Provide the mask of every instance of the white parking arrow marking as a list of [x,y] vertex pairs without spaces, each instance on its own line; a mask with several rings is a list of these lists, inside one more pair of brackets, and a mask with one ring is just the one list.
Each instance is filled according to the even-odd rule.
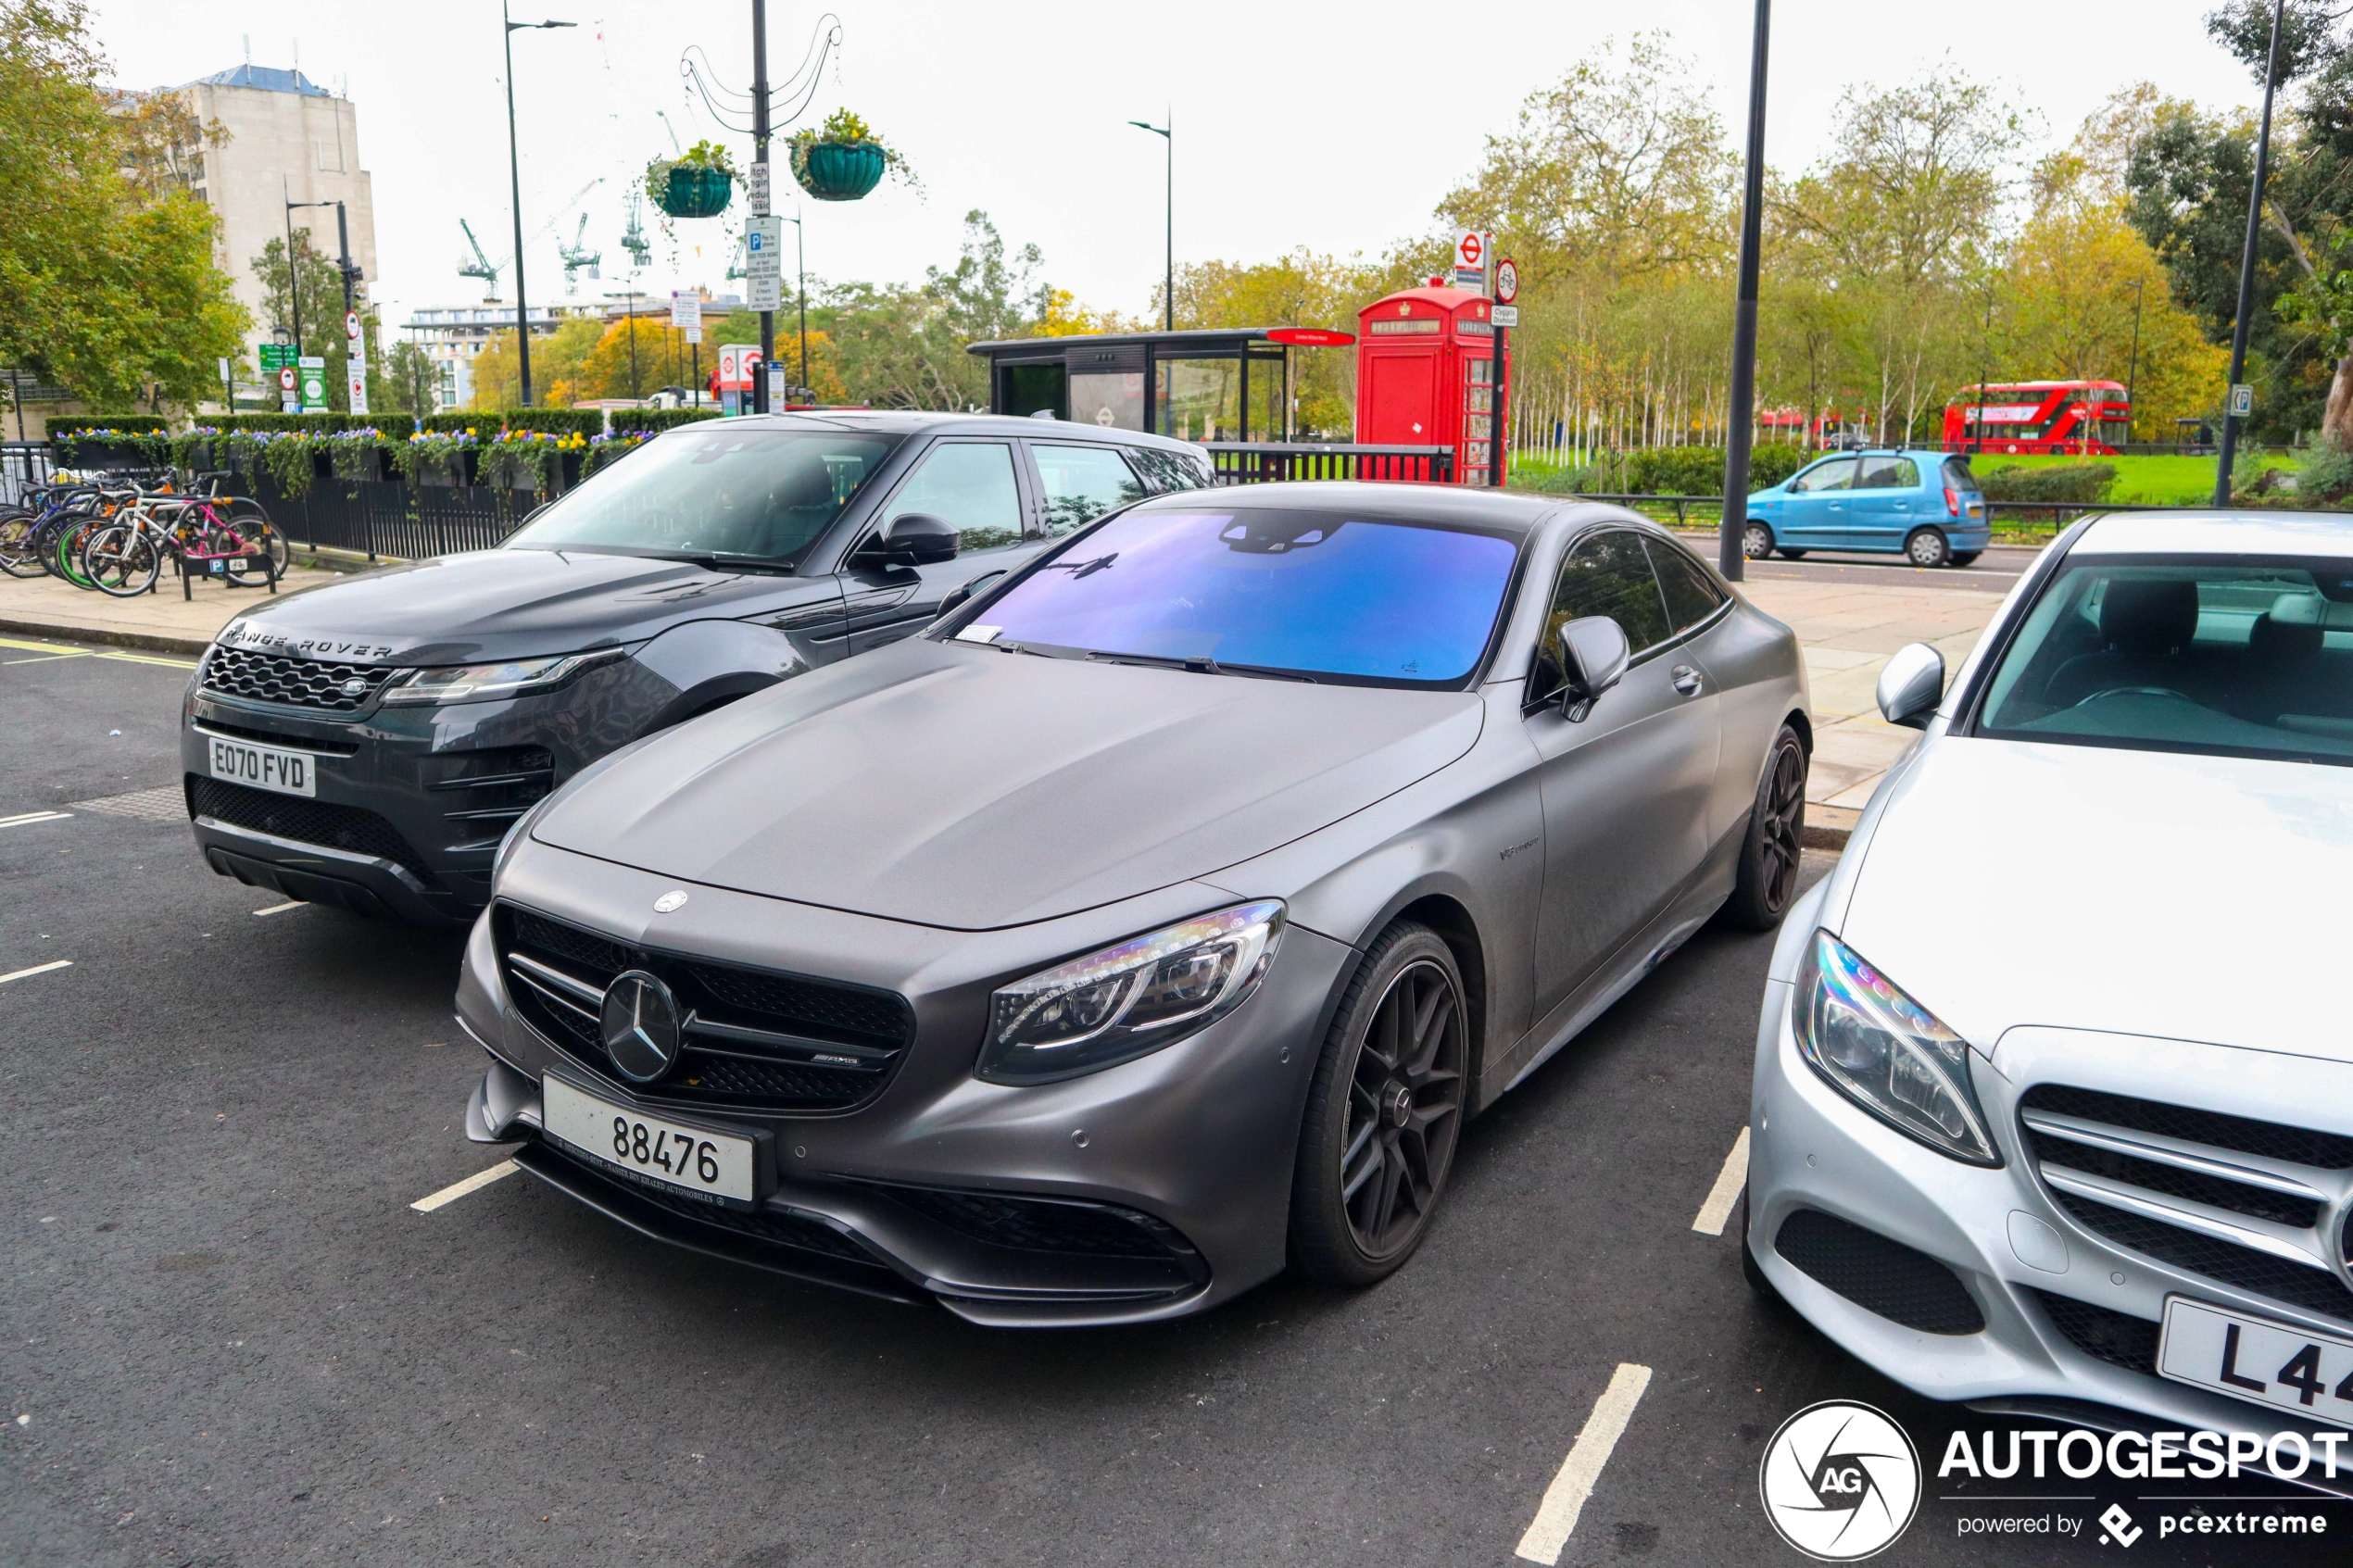
[[1634,1363],[1619,1363],[1544,1497],[1535,1517],[1516,1549],[1516,1557],[1551,1566],[1556,1564],[1582,1510],[1650,1382],[1653,1369]]
[[1744,1125],[1724,1160],[1715,1183],[1701,1208],[1692,1228],[1698,1233],[1711,1236],[1720,1236],[1746,1182],[1749,1163],[1750,1132]]

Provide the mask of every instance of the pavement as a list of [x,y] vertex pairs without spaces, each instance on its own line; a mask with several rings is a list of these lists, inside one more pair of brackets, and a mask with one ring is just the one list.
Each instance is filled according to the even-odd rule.
[[[152,593],[120,599],[45,575],[35,579],[0,578],[0,633],[70,639],[194,656],[199,653],[229,621],[273,599],[263,588],[234,587],[205,578],[190,583],[184,600],[178,577],[163,575]],[[275,596],[283,596],[341,580],[339,572],[297,566],[286,572]]]
[[[180,664],[161,657],[0,650],[0,1138],[13,1153],[0,1210],[0,1563],[90,1565],[460,1564],[834,1565],[1484,1564],[1637,1562],[1794,1568],[1758,1509],[1757,1461],[1779,1424],[1820,1399],[1864,1399],[1900,1422],[1929,1468],[1918,1519],[1876,1562],[1942,1567],[2111,1562],[2095,1517],[2113,1501],[2154,1524],[2141,1493],[2219,1493],[2217,1483],[1937,1480],[1951,1436],[2014,1424],[1913,1398],[1745,1286],[1739,1264],[1740,1142],[1768,936],[1706,929],[1466,1133],[1447,1208],[1409,1267],[1363,1294],[1279,1280],[1199,1318],[1139,1329],[1009,1334],[798,1285],[645,1240],[526,1178],[456,1126],[483,1060],[449,1020],[458,941],[278,899],[206,871],[174,811]],[[2340,1562],[2353,1506],[2319,1501],[2332,1537],[2300,1560],[2276,1540],[2138,1537],[2128,1561],[2153,1564]],[[1965,1534],[1982,1522],[2057,1515],[2081,1533]]]

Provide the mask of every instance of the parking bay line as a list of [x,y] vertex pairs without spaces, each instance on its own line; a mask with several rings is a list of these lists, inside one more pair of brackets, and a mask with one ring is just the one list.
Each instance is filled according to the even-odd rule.
[[517,1172],[521,1168],[511,1160],[508,1160],[412,1203],[409,1207],[418,1212],[431,1212],[473,1192]]
[[305,907],[306,900],[293,900],[252,911],[256,917],[271,916]]
[[72,814],[68,812],[53,810],[41,810],[13,815],[0,818],[0,829],[66,819]]
[[1721,1236],[1736,1201],[1746,1183],[1749,1162],[1750,1131],[1743,1126],[1692,1226],[1694,1231],[1709,1236]]
[[0,985],[8,983],[72,966],[74,960],[55,960],[50,962],[0,974]]
[[1633,1363],[1619,1363],[1545,1494],[1535,1517],[1516,1548],[1515,1556],[1551,1567],[1557,1563],[1582,1510],[1652,1378],[1652,1368]]

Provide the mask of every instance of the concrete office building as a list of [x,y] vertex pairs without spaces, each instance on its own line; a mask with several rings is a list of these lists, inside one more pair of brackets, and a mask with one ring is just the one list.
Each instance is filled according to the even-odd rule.
[[[200,124],[218,119],[229,137],[224,144],[205,147],[192,187],[214,210],[220,220],[215,257],[234,282],[236,296],[255,317],[242,371],[246,378],[256,374],[252,345],[272,340],[261,286],[252,265],[271,240],[284,241],[288,215],[283,202],[344,201],[346,209],[352,258],[371,282],[378,278],[371,176],[360,167],[355,106],[295,71],[247,64],[170,89],[183,95]],[[340,295],[313,306],[308,296],[300,300],[305,352],[319,353],[342,329]],[[296,228],[309,230],[312,247],[331,258],[337,257],[336,212],[331,207],[296,208],[291,215]]]

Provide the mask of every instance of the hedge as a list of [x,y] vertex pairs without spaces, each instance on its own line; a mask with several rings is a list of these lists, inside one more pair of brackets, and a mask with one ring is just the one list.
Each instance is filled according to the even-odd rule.
[[613,429],[655,433],[682,425],[722,417],[720,409],[706,408],[616,409],[611,411]]
[[132,414],[82,414],[79,415],[50,415],[44,419],[44,434],[51,442],[74,430],[103,428],[125,433],[141,432],[163,432],[169,428],[167,420],[160,417]]
[[2101,501],[2119,473],[2112,463],[2075,463],[2038,468],[2013,466],[1994,468],[1977,474],[1980,490],[1989,501],[2092,504]]
[[601,409],[538,408],[440,413],[425,416],[422,428],[429,433],[455,433],[471,429],[485,439],[502,429],[536,432],[559,435],[577,433],[586,437],[600,433],[605,427]]
[[388,421],[396,424],[410,419],[405,412],[381,416],[327,412],[303,413],[264,412],[198,417],[198,423],[224,433],[293,432],[324,435],[351,430],[384,429]]

